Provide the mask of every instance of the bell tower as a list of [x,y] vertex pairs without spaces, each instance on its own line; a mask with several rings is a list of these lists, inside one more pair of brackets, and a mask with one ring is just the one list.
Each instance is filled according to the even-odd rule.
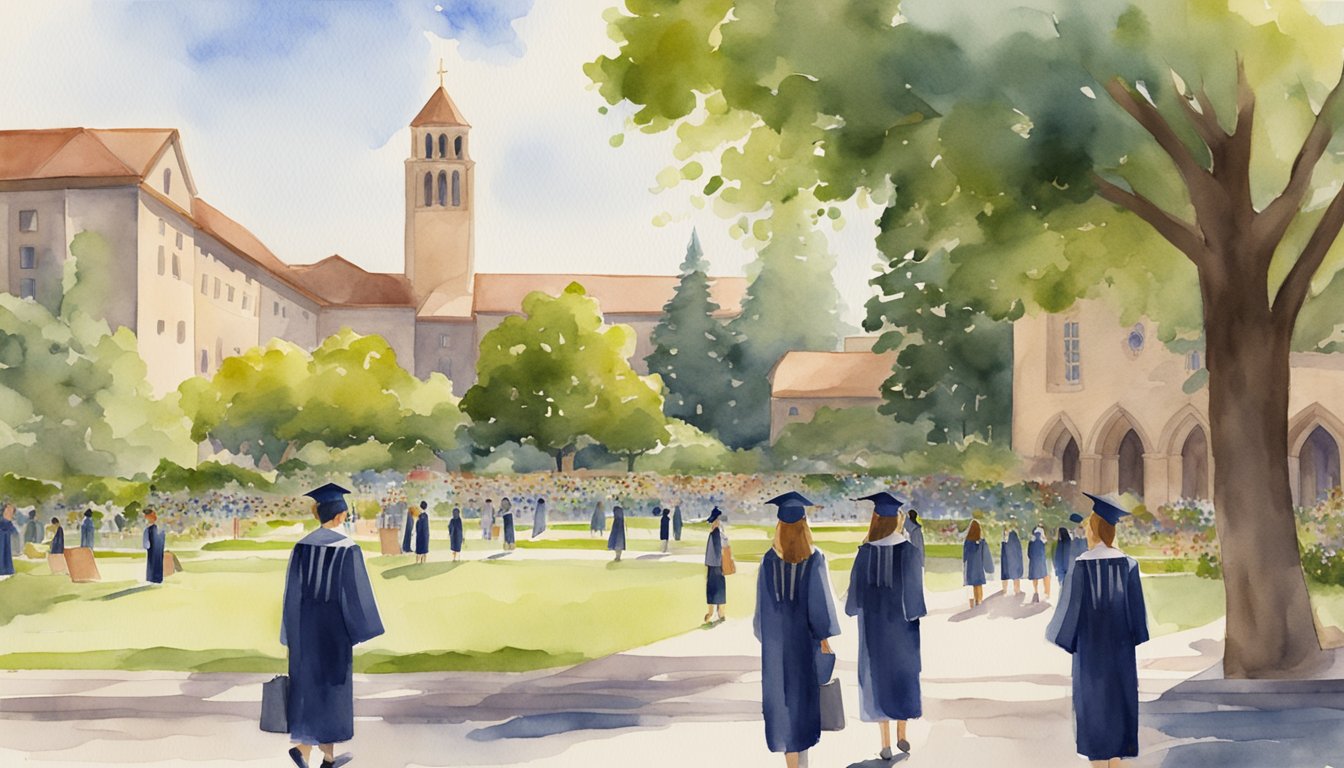
[[410,124],[412,143],[410,157],[406,160],[405,219],[405,275],[412,284],[419,305],[435,290],[454,298],[471,293],[474,268],[474,164],[469,155],[469,126],[443,87],[444,68],[440,60],[440,85]]

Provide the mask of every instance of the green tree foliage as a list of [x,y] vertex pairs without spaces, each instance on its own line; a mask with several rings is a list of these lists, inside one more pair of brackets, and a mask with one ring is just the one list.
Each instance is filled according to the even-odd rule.
[[697,234],[693,232],[680,273],[680,279],[673,297],[663,308],[663,314],[650,337],[655,349],[645,358],[649,371],[660,376],[667,389],[664,407],[668,416],[687,422],[704,431],[714,431],[720,414],[735,395],[728,360],[734,346],[734,337],[715,315],[721,309],[712,299],[707,275],[708,263],[704,258]]
[[894,471],[902,455],[925,448],[928,423],[896,423],[882,416],[873,408],[854,407],[841,409],[821,408],[809,422],[798,422],[785,427],[769,450],[775,465],[781,470],[795,472],[847,471]]
[[1333,148],[1344,109],[1339,82],[1344,29],[1324,25],[1297,0],[1251,3],[1234,0],[1095,0],[1089,3],[841,0],[706,0],[691,3],[637,2],[610,21],[619,52],[588,65],[606,100],[634,103],[633,125],[647,131],[676,129],[678,161],[710,169],[703,195],[752,230],[792,200],[874,202],[883,207],[877,244],[888,260],[868,327],[909,322],[908,313],[882,306],[899,293],[935,286],[944,296],[930,309],[1009,322],[1027,311],[1061,311],[1081,297],[1114,302],[1126,324],[1144,315],[1156,323],[1161,341],[1203,336],[1206,347],[1217,519],[1228,593],[1228,675],[1274,676],[1313,665],[1319,660],[1294,528],[1286,462],[1288,351],[1333,343],[1342,323],[1318,302],[1339,298],[1344,249],[1335,247],[1344,219],[1343,165]]
[[[373,462],[360,468],[380,468],[427,460],[433,451],[450,451],[456,447],[465,422],[448,380],[439,373],[420,381],[398,365],[394,350],[379,336],[362,336],[344,328],[328,338],[310,354],[292,343],[279,339],[224,360],[213,379],[193,378],[179,386],[184,408],[192,420],[192,437],[198,441],[213,440],[232,453],[248,455],[260,465],[277,466],[311,444],[338,451],[357,448],[370,453],[360,457]],[[307,455],[316,464],[323,464],[328,452],[319,449]]]
[[634,330],[625,325],[604,325],[600,307],[578,283],[571,283],[557,298],[535,291],[524,298],[521,315],[509,316],[482,338],[477,366],[477,383],[463,396],[462,409],[473,419],[472,434],[478,445],[494,447],[510,441],[529,443],[553,456],[558,470],[563,469],[584,436],[605,444],[612,452],[635,456],[669,440],[662,411],[662,384],[657,376],[639,376],[628,363],[635,344]]

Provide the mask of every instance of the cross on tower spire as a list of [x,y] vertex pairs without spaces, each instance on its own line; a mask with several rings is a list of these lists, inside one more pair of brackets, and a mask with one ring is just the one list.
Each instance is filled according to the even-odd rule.
[[444,74],[446,73],[446,69],[444,67],[444,63],[442,58],[440,58],[439,63],[439,68],[437,71],[438,76],[439,74],[440,88],[444,87]]

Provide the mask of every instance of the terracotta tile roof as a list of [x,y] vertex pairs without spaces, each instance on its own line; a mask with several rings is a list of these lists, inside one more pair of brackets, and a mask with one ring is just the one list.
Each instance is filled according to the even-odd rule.
[[[581,284],[589,295],[596,298],[605,314],[662,314],[664,305],[672,298],[679,280],[676,276],[553,274],[476,274],[474,282],[474,313],[519,313],[523,299],[529,292],[540,290],[558,296],[572,281]],[[730,317],[739,314],[747,283],[746,278],[736,277],[711,278],[711,298],[721,307],[715,316]]]
[[131,178],[142,179],[176,134],[173,129],[90,129],[75,128],[0,131],[0,181],[61,178]]
[[409,126],[416,127],[428,125],[442,125],[470,127],[443,87],[439,87],[431,96],[425,105],[411,122]]
[[297,279],[313,292],[330,304],[342,306],[382,306],[415,307],[415,299],[411,284],[402,274],[369,272],[338,255],[333,255],[314,264],[308,265],[297,265],[291,268]]
[[249,259],[309,298],[322,303],[322,298],[300,281],[292,268],[283,262],[252,233],[243,226],[199,198],[193,198],[192,217],[199,228],[243,256]]
[[879,398],[882,384],[891,374],[896,361],[896,353],[789,351],[782,357],[771,372],[772,398]]

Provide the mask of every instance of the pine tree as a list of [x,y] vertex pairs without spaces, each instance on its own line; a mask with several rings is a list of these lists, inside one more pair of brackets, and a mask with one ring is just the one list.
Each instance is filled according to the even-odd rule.
[[711,298],[707,268],[697,233],[693,231],[680,272],[680,280],[672,299],[664,306],[662,318],[652,333],[653,350],[645,359],[650,373],[660,375],[667,389],[664,410],[667,415],[687,422],[706,432],[714,432],[726,405],[734,395],[727,359],[734,346],[734,337],[724,324],[714,317],[720,308]]

